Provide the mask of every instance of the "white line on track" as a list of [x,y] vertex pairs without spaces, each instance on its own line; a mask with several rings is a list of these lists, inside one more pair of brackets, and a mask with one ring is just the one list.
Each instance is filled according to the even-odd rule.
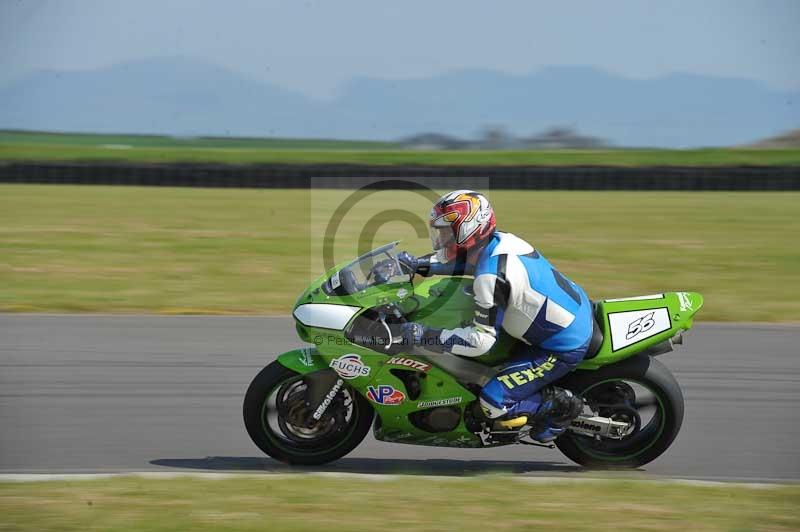
[[[295,479],[302,476],[384,482],[409,478],[442,481],[480,480],[481,476],[463,476],[409,475],[324,472],[292,473],[293,474],[275,473],[255,474],[251,473],[191,472],[143,472],[109,473],[65,473],[52,474],[48,473],[32,474],[0,474],[0,482],[28,482],[96,480],[118,478],[169,479],[192,478],[214,480],[241,479]],[[762,489],[774,488],[787,484],[762,482],[731,482],[685,479],[640,479],[629,477],[583,477],[579,478],[552,476],[531,476],[509,475],[507,479],[532,484],[625,481],[638,483],[673,484],[707,487],[740,487]],[[490,475],[493,479],[499,475]]]

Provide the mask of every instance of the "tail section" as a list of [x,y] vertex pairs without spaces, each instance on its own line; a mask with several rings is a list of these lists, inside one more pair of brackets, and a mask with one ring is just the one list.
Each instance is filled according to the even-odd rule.
[[[604,339],[597,356],[585,361],[579,366],[583,369],[596,369],[602,366],[619,361],[665,342],[669,342],[683,331],[692,328],[694,315],[699,311],[703,304],[703,297],[697,292],[669,292],[657,294],[607,300],[596,303],[596,318],[602,329]],[[671,351],[671,344],[662,346],[661,352]]]

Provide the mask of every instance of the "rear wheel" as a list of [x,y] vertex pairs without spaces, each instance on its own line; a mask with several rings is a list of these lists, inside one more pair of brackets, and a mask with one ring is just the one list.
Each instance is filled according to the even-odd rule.
[[582,397],[593,414],[628,423],[629,429],[622,439],[597,438],[568,431],[556,440],[556,445],[568,458],[586,467],[599,468],[635,468],[648,463],[660,456],[673,442],[679,431],[683,420],[684,402],[681,390],[675,378],[663,364],[648,356],[638,356],[595,371],[576,372],[560,383]]
[[307,387],[303,376],[274,361],[262,370],[251,383],[245,396],[243,407],[244,422],[248,433],[255,444],[264,452],[273,458],[290,464],[315,465],[327,463],[346,455],[362,441],[371,427],[374,411],[367,401],[348,386],[343,386],[339,391],[320,420],[314,422],[311,409],[306,405]]

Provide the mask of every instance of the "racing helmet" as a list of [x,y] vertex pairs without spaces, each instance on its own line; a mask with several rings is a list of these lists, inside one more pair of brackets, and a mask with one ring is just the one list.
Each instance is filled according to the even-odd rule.
[[431,211],[429,226],[429,231],[433,249],[439,261],[445,263],[453,260],[458,256],[479,249],[488,242],[497,227],[494,212],[487,198],[478,192],[467,190],[457,190],[443,195],[434,205]]

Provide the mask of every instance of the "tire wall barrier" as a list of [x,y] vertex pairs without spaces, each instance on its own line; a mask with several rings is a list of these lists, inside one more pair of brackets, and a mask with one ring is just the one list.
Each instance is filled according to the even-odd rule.
[[81,163],[8,163],[0,163],[0,183],[73,184],[96,185],[247,188],[323,188],[354,189],[363,187],[382,188],[381,182],[387,179],[387,188],[398,188],[397,180],[409,179],[437,188],[470,188],[472,182],[489,183],[491,189],[543,190],[726,190],[773,191],[800,190],[800,167],[629,167],[445,166],[295,165],[266,165],[109,163],[105,162]]

